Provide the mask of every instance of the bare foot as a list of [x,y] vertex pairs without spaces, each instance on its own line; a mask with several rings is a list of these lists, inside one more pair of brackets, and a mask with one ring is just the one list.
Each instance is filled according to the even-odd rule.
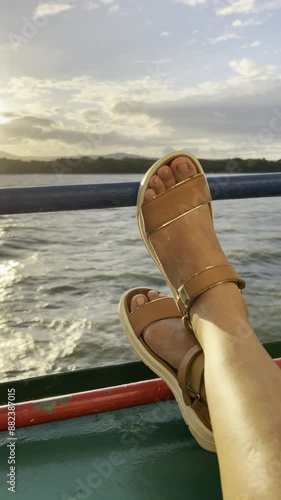
[[[229,263],[222,249],[215,232],[209,206],[205,205],[179,218],[172,223],[151,234],[149,238],[172,285],[177,289],[192,276],[196,273],[209,266],[224,265]],[[207,321],[220,323],[220,310],[222,302],[227,309],[229,303],[229,317],[231,322],[235,314],[247,317],[246,305],[241,297],[241,293],[235,283],[223,283],[222,285],[214,287],[201,295],[195,302],[191,309],[190,314],[192,324],[195,334],[204,349],[203,342],[198,333],[197,322],[203,315]],[[172,161],[170,165],[165,165],[159,168],[156,175],[152,176],[149,187],[145,195],[145,202],[148,202],[178,183],[198,173],[196,167],[188,157],[178,157]],[[219,325],[223,327],[227,325]]]
[[[208,266],[228,264],[227,259],[222,249],[215,233],[209,207],[210,206],[206,205],[182,217],[165,227],[153,233],[149,237],[151,242],[164,268],[169,279],[174,287],[178,289],[187,279],[197,272]],[[197,173],[196,167],[191,160],[185,157],[179,157],[172,161],[170,166],[166,165],[159,168],[157,174],[152,177],[150,181],[150,186],[145,195],[145,202],[149,202],[156,196],[164,192],[171,187]]]
[[[200,345],[194,335],[186,330],[180,318],[169,318],[154,322],[145,328],[142,335],[144,341],[155,354],[175,369],[176,375],[186,354],[191,351],[193,347]],[[199,412],[197,405],[198,416],[207,428],[211,431],[211,426],[209,414],[207,407],[207,403],[204,380],[201,377],[203,372],[201,372],[199,385],[192,377],[192,367],[191,370],[189,382],[193,388],[197,386],[197,389],[189,392],[191,398],[198,406],[198,396],[200,400],[200,405]],[[141,294],[136,294],[132,299],[130,303],[130,311],[132,312],[139,308],[141,308],[147,303],[164,296],[154,290],[150,290],[147,295]]]
[[[187,332],[180,318],[170,318],[155,322],[147,327],[143,333],[143,337],[145,341],[149,346],[157,355],[170,364],[173,368],[178,369],[183,358],[189,349],[198,343],[193,335]],[[154,300],[162,296],[159,292],[152,290],[148,292],[148,296],[141,294],[135,295],[131,301],[130,307],[131,312],[142,306],[149,301]]]

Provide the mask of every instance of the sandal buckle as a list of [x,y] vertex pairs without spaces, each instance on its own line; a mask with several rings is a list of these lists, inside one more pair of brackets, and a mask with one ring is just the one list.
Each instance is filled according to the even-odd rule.
[[190,303],[190,298],[188,294],[184,285],[182,285],[178,290],[178,295],[180,299],[187,308],[188,306],[189,301]]
[[186,385],[186,389],[190,392],[195,396],[195,400],[196,398],[199,402],[201,399],[201,395],[195,391],[192,387],[187,384]]
[[182,316],[182,321],[184,328],[185,328],[192,333],[194,333],[193,330],[190,320],[189,315],[187,312]]

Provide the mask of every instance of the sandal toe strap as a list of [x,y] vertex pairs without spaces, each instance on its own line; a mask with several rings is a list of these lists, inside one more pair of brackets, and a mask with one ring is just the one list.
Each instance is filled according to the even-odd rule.
[[146,236],[148,236],[152,233],[171,223],[179,218],[200,207],[211,202],[211,196],[209,188],[203,173],[198,173],[177,184],[166,191],[158,195],[150,201],[143,204],[142,209],[142,213],[144,221]]
[[130,313],[129,318],[130,323],[135,333],[138,338],[142,335],[143,331],[151,324],[157,321],[170,318],[181,317],[181,315],[175,302],[173,298],[165,297],[148,302],[142,306]]

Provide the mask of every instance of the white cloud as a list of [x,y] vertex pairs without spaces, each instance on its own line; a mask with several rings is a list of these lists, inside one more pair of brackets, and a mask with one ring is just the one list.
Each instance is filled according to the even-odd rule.
[[265,79],[273,73],[276,67],[272,65],[259,65],[252,60],[248,58],[244,58],[239,60],[234,60],[229,63],[229,65],[235,72],[244,77],[249,79],[256,78],[261,78],[261,77]]
[[164,31],[160,33],[160,36],[163,37],[168,37],[172,34],[170,32]]
[[114,5],[110,7],[109,7],[107,12],[110,14],[114,14],[118,12],[120,10],[120,6],[116,4],[117,5]]
[[98,9],[101,6],[96,3],[92,1],[94,0],[89,0],[86,4],[84,9],[89,11]]
[[257,47],[261,45],[261,41],[257,41],[259,40],[252,42],[250,45],[250,47],[255,48],[253,47]]
[[274,10],[280,8],[281,8],[281,0],[271,0],[273,1],[269,1],[262,3],[264,4],[260,6],[260,10]]
[[232,25],[234,27],[243,27],[247,25],[246,22],[244,22],[240,20],[237,20],[233,22]]
[[67,3],[62,3],[60,4],[56,2],[46,2],[44,3],[40,3],[35,10],[33,14],[33,18],[34,20],[40,18],[48,16],[53,16],[61,14],[61,13],[74,8],[74,5],[71,5]]
[[175,3],[181,3],[188,6],[193,6],[191,7],[202,4],[206,4],[207,2],[207,0],[174,0]]
[[237,34],[230,32],[218,36],[218,37],[213,38],[209,38],[209,41],[213,44],[214,44],[227,41],[232,39],[236,39],[240,38]]
[[[253,48],[257,47],[261,45],[261,41],[255,41],[249,44],[244,44],[239,47],[243,49]],[[264,52],[264,54],[268,54],[268,51]]]
[[242,21],[238,19],[232,23],[232,26],[236,28],[242,28],[250,26],[255,26],[262,25],[263,23],[263,21],[258,20],[254,19],[250,19],[246,21]]
[[225,16],[239,13],[243,14],[256,13],[264,11],[268,11],[277,9],[281,8],[281,0],[273,0],[269,1],[259,0],[228,0],[228,5],[223,7],[219,7],[216,11],[217,15]]
[[227,6],[225,7],[220,8],[217,10],[217,14],[223,16],[230,15],[238,13],[246,13],[255,12],[255,0],[229,0]]
[[[268,127],[276,109],[280,120],[280,77],[273,66],[261,66],[248,59],[231,61],[230,67],[236,72],[231,78],[206,82],[189,87],[175,88],[173,79],[160,83],[150,78],[120,82],[112,81],[99,81],[87,75],[68,80],[42,79],[22,77],[0,81],[0,94],[5,93],[5,103],[14,103],[21,116],[9,116],[9,123],[0,124],[0,132],[4,140],[3,147],[13,154],[23,154],[28,146],[31,155],[49,155],[50,148],[54,155],[98,154],[113,153],[120,151],[155,156],[162,153],[167,149],[190,149],[204,157],[264,156],[277,159],[281,153],[279,134],[273,134],[269,145],[257,141],[259,131]],[[54,105],[59,100],[62,109],[57,109]],[[84,152],[85,141],[91,151]]]

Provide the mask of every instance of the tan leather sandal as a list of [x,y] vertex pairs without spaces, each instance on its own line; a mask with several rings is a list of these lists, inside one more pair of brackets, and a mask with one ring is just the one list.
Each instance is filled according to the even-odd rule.
[[200,446],[209,451],[216,452],[206,398],[202,366],[204,365],[203,351],[195,337],[191,334],[187,334],[190,341],[190,348],[184,356],[178,371],[151,350],[144,340],[143,333],[149,325],[160,320],[172,318],[181,318],[181,314],[173,298],[164,297],[148,302],[130,313],[130,304],[133,297],[138,294],[146,294],[151,290],[147,288],[136,288],[128,291],[121,297],[119,308],[119,318],[124,331],[132,346],[141,359],[159,376],[165,381],[175,396],[184,419],[190,431]]
[[[154,164],[145,175],[141,183],[138,194],[137,203],[137,217],[140,233],[143,241],[149,253],[154,260],[160,270],[171,290],[183,317],[186,327],[192,331],[192,327],[189,316],[191,307],[195,300],[203,293],[213,287],[226,282],[235,282],[241,291],[245,287],[245,283],[231,265],[227,265],[208,266],[192,276],[187,276],[185,281],[178,290],[174,287],[167,276],[155,250],[150,241],[149,236],[153,233],[172,223],[176,220],[205,205],[209,205],[212,218],[213,220],[213,215],[211,203],[211,195],[205,174],[199,162],[192,154],[180,151],[165,156]],[[180,156],[188,157],[193,163],[197,169],[197,173],[172,187],[165,192],[158,195],[148,203],[144,199],[151,177],[156,174],[159,168],[164,165],[170,164],[173,160]]]

